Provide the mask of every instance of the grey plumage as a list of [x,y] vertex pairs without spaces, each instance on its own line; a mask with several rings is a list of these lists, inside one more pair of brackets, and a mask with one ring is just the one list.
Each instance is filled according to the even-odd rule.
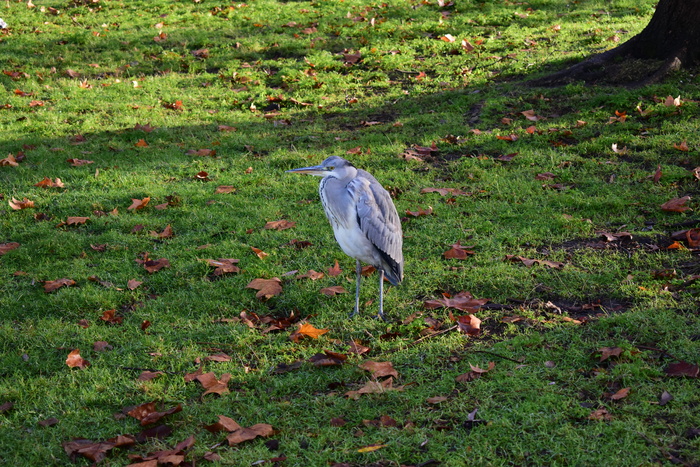
[[355,309],[351,316],[355,315],[359,309],[359,295],[361,276],[361,262],[372,265],[379,271],[380,293],[379,316],[383,318],[383,281],[384,275],[394,285],[398,285],[403,279],[402,233],[400,219],[389,194],[373,176],[365,171],[354,167],[349,161],[337,156],[331,156],[317,166],[294,169],[286,172],[309,174],[323,177],[319,187],[320,198],[327,217],[334,231],[335,237],[344,252],[355,259],[357,279]]

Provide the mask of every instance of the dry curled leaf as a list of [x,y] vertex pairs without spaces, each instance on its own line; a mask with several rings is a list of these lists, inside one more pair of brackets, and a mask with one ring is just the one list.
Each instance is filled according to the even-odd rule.
[[80,349],[76,349],[71,351],[66,359],[66,363],[69,367],[83,369],[91,364],[80,355]]
[[257,290],[256,297],[262,300],[266,300],[274,296],[281,294],[282,290],[282,283],[280,279],[276,277],[269,279],[264,279],[260,278],[254,279],[246,285],[246,288],[251,288]]

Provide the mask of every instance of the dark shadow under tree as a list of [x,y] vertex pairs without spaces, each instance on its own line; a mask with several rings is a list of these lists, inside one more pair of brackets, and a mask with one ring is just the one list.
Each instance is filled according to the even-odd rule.
[[538,86],[551,86],[560,85],[575,81],[584,81],[591,83],[626,84],[632,87],[649,84],[659,81],[671,71],[700,65],[700,0],[660,0],[649,23],[643,31],[618,47],[591,57],[564,70],[531,81],[527,84]]

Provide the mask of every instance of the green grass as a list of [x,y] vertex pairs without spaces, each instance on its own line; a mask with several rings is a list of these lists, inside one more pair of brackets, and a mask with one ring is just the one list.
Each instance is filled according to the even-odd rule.
[[[690,195],[689,207],[697,209],[698,183],[691,170],[700,165],[698,137],[700,81],[693,71],[679,72],[658,85],[633,90],[577,84],[551,89],[528,88],[518,83],[613,46],[612,35],[624,41],[642,29],[652,15],[654,2],[463,2],[443,7],[432,1],[258,1],[240,2],[94,1],[7,2],[0,15],[11,26],[0,38],[0,159],[23,152],[27,157],[16,167],[0,166],[0,243],[19,242],[21,246],[0,256],[0,402],[15,405],[0,415],[0,459],[16,465],[67,465],[62,443],[78,437],[98,441],[143,431],[135,419],[113,416],[125,407],[157,400],[166,409],[181,403],[183,410],[162,420],[174,429],[171,436],[108,453],[108,465],[128,465],[130,455],[169,449],[193,434],[197,442],[186,457],[201,464],[207,450],[221,455],[220,465],[242,465],[286,455],[286,465],[416,465],[433,459],[444,465],[607,465],[700,463],[697,379],[668,377],[663,370],[677,359],[698,364],[697,251],[670,249],[671,233],[698,225],[696,211],[665,212],[659,206],[670,199]],[[337,284],[354,291],[354,261],[340,252],[317,198],[318,179],[285,174],[286,169],[314,164],[335,153],[370,171],[391,191],[400,214],[432,206],[433,215],[403,218],[406,278],[400,287],[386,288],[387,323],[369,318],[377,312],[376,275],[363,284],[360,318],[346,320],[353,305],[351,294],[327,297],[318,290]],[[425,310],[424,301],[464,290],[501,306],[478,310],[483,332],[474,338],[451,331],[423,339],[427,316],[451,327],[447,309]],[[280,317],[293,313],[330,332],[315,340],[290,341],[290,330],[269,334],[229,320],[244,311]],[[205,430],[222,414],[245,426],[271,423],[280,449],[269,449],[261,438],[229,448],[223,436]],[[344,398],[373,378],[356,366],[367,359],[392,362],[404,390]],[[274,369],[326,350],[345,353],[353,339],[371,348],[367,356],[351,356],[341,368],[312,366],[276,375]],[[231,374],[230,394],[204,396],[200,383],[183,381],[201,362],[205,371]],[[283,294],[261,302],[246,285],[254,278],[282,278]],[[213,280],[207,258],[239,258],[241,273]],[[289,271],[327,270],[337,259],[344,272],[339,276],[297,281]],[[506,254],[562,262],[562,270],[502,261]],[[149,275],[136,261],[144,255],[169,259],[171,267]],[[446,260],[442,255],[457,240],[476,251],[466,261]],[[408,148],[434,144],[439,150],[422,162],[401,157]],[[475,381],[460,384],[454,378],[492,360],[496,367]],[[78,348],[91,365],[80,371],[64,364],[69,351]],[[420,193],[424,187],[457,188],[471,194],[453,197]],[[74,279],[77,285],[44,294],[43,280]],[[600,232],[631,232],[633,239],[604,244]],[[280,219],[297,222],[291,230],[264,230],[264,223]],[[598,348],[621,347],[623,354],[599,363]],[[66,188],[34,187],[43,177],[61,178]],[[27,197],[35,208],[13,211],[7,201]],[[143,368],[166,372],[150,382],[136,381]],[[113,308],[124,320],[113,326],[98,318]],[[397,427],[377,427],[365,421],[392,416]],[[90,216],[85,225],[59,226],[69,216]],[[128,211],[133,199],[152,198],[145,210]],[[160,240],[148,235],[171,225],[175,236]],[[218,351],[232,356],[230,363],[202,360]],[[630,395],[616,402],[604,395],[629,387]],[[609,411],[609,421],[588,419],[598,407]],[[679,109],[662,103],[668,95],[684,100]],[[111,351],[93,351],[95,341],[108,341]],[[214,158],[187,154],[202,149],[216,150]],[[94,163],[73,168],[65,160],[88,159]],[[675,397],[667,405],[657,404],[663,390]],[[234,193],[214,194],[219,185],[234,185]],[[533,109],[540,120],[529,122],[520,112]],[[628,114],[625,122],[610,122],[616,111]],[[372,444],[387,445],[371,453],[357,450]],[[144,283],[133,291],[125,287],[131,278]],[[553,181],[535,179],[545,171],[557,175]],[[676,270],[672,278],[659,278],[658,270]],[[309,248],[294,248],[292,240],[312,242]],[[38,424],[52,416],[60,421],[53,427]],[[650,179],[659,165],[663,175],[656,184]],[[446,402],[430,404],[428,397],[447,396]],[[468,53],[460,44],[463,38],[476,47]],[[625,155],[613,152],[612,144],[629,149]],[[344,418],[344,427],[331,426],[332,418]],[[270,254],[261,261],[251,246]],[[673,148],[687,140],[689,152]],[[515,142],[495,138],[517,134]],[[210,181],[194,179],[203,170]],[[516,152],[511,162],[497,158]]]

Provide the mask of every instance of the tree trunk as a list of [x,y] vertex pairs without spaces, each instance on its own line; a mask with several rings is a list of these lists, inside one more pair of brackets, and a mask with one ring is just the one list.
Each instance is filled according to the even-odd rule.
[[[615,48],[592,57],[569,68],[529,82],[533,85],[557,85],[578,80],[583,80],[591,82],[602,81],[619,84],[623,82],[630,85],[642,85],[657,81],[665,76],[670,71],[685,67],[700,65],[700,0],[660,0],[653,16],[644,30],[626,42]],[[654,65],[635,63],[633,70],[630,63],[636,59],[647,62],[651,61]]]

